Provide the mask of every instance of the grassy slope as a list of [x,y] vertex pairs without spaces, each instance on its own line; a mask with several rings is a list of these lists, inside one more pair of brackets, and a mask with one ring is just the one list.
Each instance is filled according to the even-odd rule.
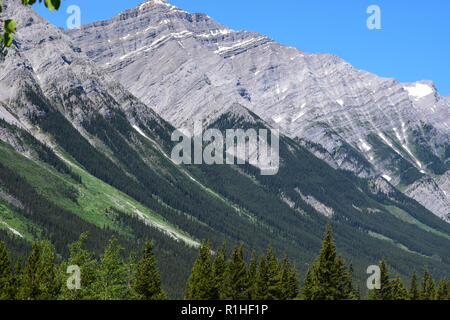
[[[110,219],[107,214],[107,210],[114,208],[131,215],[136,215],[136,210],[142,213],[150,220],[173,234],[178,234],[192,241],[196,241],[192,237],[171,225],[160,216],[154,212],[143,206],[133,199],[91,175],[85,171],[79,166],[71,163],[71,169],[82,177],[83,185],[79,185],[72,180],[68,176],[55,171],[48,165],[32,161],[22,156],[10,147],[3,143],[0,143],[0,151],[2,155],[0,162],[5,165],[16,170],[34,186],[38,188],[45,196],[56,204],[71,211],[87,221],[99,227],[103,227],[108,226],[111,230],[115,230],[126,236],[131,236],[131,231],[122,229]],[[15,218],[15,221],[11,221],[10,226],[18,230],[19,232],[24,231],[23,220],[21,225],[19,220]],[[77,203],[66,196],[74,191],[78,193],[77,198]]]

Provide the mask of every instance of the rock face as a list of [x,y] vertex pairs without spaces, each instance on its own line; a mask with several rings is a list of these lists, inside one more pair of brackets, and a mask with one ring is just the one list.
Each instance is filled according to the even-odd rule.
[[442,176],[436,180],[430,177],[426,177],[417,181],[406,190],[405,194],[413,198],[425,207],[429,209],[446,221],[450,223],[450,189],[449,191],[450,183],[450,172],[448,171]]
[[403,84],[393,79],[382,78],[368,72],[356,69],[346,62],[331,54],[310,54],[295,48],[284,46],[254,32],[236,31],[217,23],[205,14],[190,14],[162,0],[150,0],[133,9],[122,12],[109,20],[86,24],[79,29],[66,31],[67,35],[96,63],[137,97],[174,125],[179,127],[197,118],[207,119],[216,117],[237,101],[291,138],[298,137],[320,146],[321,152],[315,146],[311,151],[334,167],[352,171],[363,177],[382,175],[393,184],[409,185],[429,173],[441,175],[448,169],[448,155],[450,131],[450,103],[448,97],[440,97],[431,81]]
[[[85,26],[86,33],[96,45],[87,50],[88,43],[78,31],[65,32],[53,26],[16,0],[3,0],[7,16],[17,21],[18,31],[0,70],[0,201],[17,208],[18,219],[9,220],[3,229],[21,236],[28,226],[41,228],[44,234],[52,234],[60,254],[86,230],[92,231],[92,243],[103,242],[109,225],[130,240],[130,252],[142,237],[141,228],[135,228],[137,221],[124,224],[118,215],[125,214],[153,227],[149,232],[161,241],[158,233],[180,247],[169,245],[163,255],[175,257],[162,266],[172,284],[179,268],[188,272],[178,280],[176,289],[181,298],[195,252],[188,256],[182,242],[193,247],[203,238],[213,239],[219,245],[223,238],[263,251],[271,241],[278,252],[291,252],[296,263],[306,269],[305,261],[312,261],[320,247],[324,225],[333,218],[333,230],[343,256],[347,256],[363,270],[373,262],[373,252],[383,252],[391,263],[417,269],[427,263],[443,277],[450,272],[449,242],[450,225],[398,191],[391,183],[413,177],[411,184],[425,176],[419,170],[446,172],[441,159],[447,141],[438,117],[423,118],[421,123],[406,123],[410,150],[423,165],[422,169],[389,131],[372,137],[368,126],[327,119],[334,105],[326,102],[332,97],[344,105],[344,97],[337,98],[336,94],[355,94],[361,89],[348,78],[357,71],[338,59],[327,55],[312,55],[282,46],[251,32],[236,32],[216,23],[204,15],[191,15],[162,1],[149,1],[108,21]],[[152,106],[173,123],[181,126],[197,118],[207,118],[206,125],[220,130],[249,128],[270,129],[269,122],[291,136],[279,135],[279,170],[274,176],[262,176],[254,166],[175,166],[171,160],[173,127],[152,110]],[[426,87],[408,85],[406,101],[421,107],[429,98]],[[363,132],[377,157],[372,160],[353,141],[349,124],[357,132]],[[277,114],[293,112],[287,103],[298,103],[306,114],[291,122],[291,129]],[[435,174],[436,185],[443,190],[449,190],[449,177]],[[322,158],[336,168],[344,168],[375,179],[359,179],[350,173],[333,169],[317,157]],[[412,224],[396,215],[410,215],[421,224]],[[334,113],[343,112],[358,119],[357,113],[342,107]],[[327,74],[327,69],[345,68],[339,75]],[[369,120],[382,126],[376,114],[367,114]],[[291,83],[280,99],[284,89],[276,89],[284,81]],[[152,104],[148,105],[135,97],[131,89]],[[24,195],[27,181],[35,193]],[[312,100],[320,108],[305,104],[300,99]],[[402,277],[413,271],[398,267]],[[325,83],[337,87],[327,93]],[[24,188],[16,185],[24,177]],[[334,64],[321,65],[331,58]],[[351,108],[362,111],[367,106]],[[36,207],[32,203],[49,204]],[[301,124],[309,126],[303,132]],[[296,125],[299,132],[290,131]]]
[[[24,103],[31,99],[25,95],[25,91],[29,90],[42,94],[54,105],[72,122],[77,126],[95,112],[105,115],[113,109],[119,108],[130,115],[139,109],[141,117],[157,118],[154,112],[133,96],[115,80],[109,76],[82,53],[63,32],[38,15],[30,8],[26,8],[17,1],[8,0],[3,2],[8,17],[16,20],[18,32],[14,37],[14,46],[10,49],[0,71],[0,117],[10,123],[20,127],[31,128],[28,117],[31,112],[40,112],[43,106],[39,106],[34,100],[31,104]],[[7,103],[3,96],[9,99]]]

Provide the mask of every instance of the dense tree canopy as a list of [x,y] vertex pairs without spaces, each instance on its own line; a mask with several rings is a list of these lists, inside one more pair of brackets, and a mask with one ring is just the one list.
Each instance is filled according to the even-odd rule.
[[[34,243],[24,267],[20,258],[13,269],[5,241],[0,242],[0,300],[52,300],[56,299],[73,300],[120,300],[124,299],[163,300],[168,298],[162,288],[160,275],[153,252],[154,242],[144,242],[139,262],[133,254],[126,259],[116,237],[112,236],[99,259],[95,258],[95,254],[83,248],[89,234],[83,233],[78,240],[70,244],[70,255],[67,260],[57,262],[53,245],[47,240]],[[211,244],[204,240],[198,250],[198,256],[186,285],[185,298],[191,300],[349,300],[360,299],[360,288],[353,285],[353,266],[349,265],[337,254],[330,227],[328,227],[319,255],[307,271],[303,287],[300,291],[297,271],[286,254],[283,259],[278,259],[275,251],[271,246],[258,258],[254,249],[247,264],[243,245],[236,245],[229,255],[225,240],[221,247],[215,251],[211,248]],[[383,258],[379,265],[381,288],[370,292],[366,298],[376,300],[450,300],[450,283],[448,279],[441,279],[437,287],[429,270],[426,266],[419,286],[415,271],[412,276],[409,291],[404,285],[400,277],[390,278],[389,266]],[[79,266],[81,273],[81,286],[77,289],[69,289],[67,285],[69,266]]]

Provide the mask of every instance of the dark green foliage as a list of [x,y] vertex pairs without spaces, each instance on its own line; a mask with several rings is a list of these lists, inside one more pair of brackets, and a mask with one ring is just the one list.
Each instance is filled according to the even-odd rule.
[[389,273],[387,265],[385,259],[383,258],[380,263],[379,265],[380,271],[380,289],[377,289],[373,290],[369,296],[369,298],[376,300],[391,300],[393,299],[393,295],[392,290],[391,281],[389,278]]
[[247,274],[247,266],[244,260],[243,253],[243,246],[241,245],[240,247],[236,246],[235,247],[232,253],[226,269],[224,283],[224,294],[223,299],[232,300],[244,300],[247,298],[247,294],[248,290],[251,285],[248,281]]
[[[94,254],[82,248],[88,236],[85,232],[70,247],[70,257],[59,265],[55,264],[54,247],[47,241],[35,242],[23,270],[20,258],[13,271],[8,256],[9,254],[4,243],[0,241],[0,294],[2,299],[51,300],[61,299],[72,300],[96,299],[103,300],[143,299],[159,300],[167,298],[162,289],[156,260],[153,253],[154,245],[148,241],[143,245],[141,258],[137,264],[133,255],[126,260],[119,254],[122,249],[113,235],[99,261],[94,258]],[[255,300],[289,300],[298,298],[298,276],[287,255],[280,262],[276,257],[275,252],[270,245],[260,259],[259,266],[256,266],[257,256],[253,249],[249,265],[244,261],[244,245],[236,245],[229,258],[227,257],[225,243],[217,253],[215,260],[226,261],[223,277],[214,277],[214,266],[210,244],[203,240],[187,284],[186,299],[199,300],[217,300],[217,288],[221,288],[220,299],[238,300],[242,299]],[[359,287],[355,289],[352,284],[353,269],[351,264],[347,271],[344,260],[337,255],[329,227],[323,245],[318,257],[307,273],[302,291],[304,299],[332,299],[343,300],[360,298]],[[381,289],[370,294],[369,298],[379,300],[399,300],[416,299],[417,294],[412,294],[416,282],[414,273],[410,292],[405,288],[399,275],[390,280],[385,259],[380,262],[381,276]],[[440,300],[448,300],[450,296],[450,285],[447,279],[442,279],[435,292],[433,278],[426,267],[419,299]],[[70,290],[65,286],[68,276],[65,272],[68,266],[78,266],[81,270],[81,289]],[[327,265],[334,273],[321,269]]]
[[253,298],[255,293],[254,291],[255,287],[256,276],[257,274],[258,262],[256,252],[253,248],[251,255],[250,261],[247,269],[246,280],[247,285],[247,289],[245,293],[245,299],[249,300]]
[[160,276],[157,267],[155,258],[153,254],[153,245],[151,242],[147,241],[144,246],[141,260],[137,263],[136,268],[137,272],[134,287],[135,291],[141,299],[146,300],[161,300],[166,298],[166,294],[162,291],[161,286]]
[[61,298],[69,300],[79,300],[92,299],[95,297],[94,286],[96,279],[96,268],[98,263],[93,253],[82,248],[83,244],[88,237],[88,233],[84,233],[80,235],[79,240],[74,242],[70,245],[70,254],[67,263],[63,263],[61,272],[67,277],[66,273],[69,266],[79,266],[82,277],[81,275],[81,288],[77,290],[69,290],[66,285],[62,287]]
[[93,286],[93,291],[97,300],[118,300],[125,299],[129,296],[130,292],[127,281],[127,268],[126,264],[120,256],[120,252],[124,249],[119,246],[117,238],[112,237],[109,242],[104,252],[101,257],[99,264],[96,270],[96,280]]
[[392,291],[391,296],[392,294],[392,300],[408,300],[409,298],[408,290],[405,288],[399,275],[397,275],[391,282],[390,286]]
[[409,299],[412,300],[419,300],[420,295],[418,287],[417,279],[417,275],[415,270],[414,270],[411,278],[409,294]]
[[215,287],[215,291],[213,295],[213,299],[218,300],[224,298],[225,294],[225,289],[224,284],[225,276],[227,269],[227,255],[226,242],[224,239],[221,249],[216,252],[213,263],[212,268],[213,275]]
[[439,283],[439,284],[436,291],[436,300],[450,300],[450,281],[447,279],[442,279]]
[[56,276],[56,267],[54,261],[54,247],[46,240],[39,243],[35,242],[33,245],[33,249],[28,258],[27,262],[23,271],[18,294],[19,299],[28,300],[53,300],[58,297],[61,287]]
[[420,299],[423,300],[434,300],[435,298],[436,293],[435,288],[435,283],[428,269],[428,267],[426,267],[424,271],[424,274],[422,278],[420,294]]
[[199,249],[198,257],[194,264],[191,275],[188,280],[185,295],[185,299],[192,300],[213,300],[217,299],[217,284],[215,281],[211,259],[211,245],[205,241],[203,241]]
[[0,118],[0,126],[15,134],[20,141],[18,142],[25,145],[35,152],[37,153],[38,159],[48,164],[57,170],[58,172],[69,175],[76,183],[81,183],[81,177],[73,172],[66,163],[59,158],[54,152],[51,148],[44,144],[39,141],[29,133],[24,130],[14,126],[8,123],[4,120]]
[[13,273],[12,275],[11,265],[8,252],[4,241],[0,241],[0,300],[9,300],[13,299],[15,295],[14,292]]
[[330,226],[328,226],[320,252],[314,263],[310,268],[305,279],[305,286],[303,290],[303,297],[307,300],[338,300],[351,299],[353,294],[352,279],[346,269],[345,263],[341,257],[336,257],[336,247],[332,238]]
[[[420,126],[416,129],[411,132],[409,139],[410,143],[412,146],[412,150],[417,157],[422,163],[426,165],[427,169],[431,170],[435,174],[440,175],[445,173],[450,167],[450,163],[445,161],[449,158],[444,155],[444,159],[440,159],[433,151],[430,146],[433,143],[430,143],[436,135],[436,129],[430,125],[425,123],[421,122]],[[448,142],[447,144],[444,148],[448,148]]]
[[299,293],[299,281],[296,268],[295,266],[291,266],[288,256],[285,256],[282,263],[280,278],[281,293],[280,298],[282,300],[291,300],[297,297]]

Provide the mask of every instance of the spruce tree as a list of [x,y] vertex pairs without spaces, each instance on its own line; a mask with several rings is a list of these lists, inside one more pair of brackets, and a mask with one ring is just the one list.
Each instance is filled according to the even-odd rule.
[[265,300],[278,300],[282,299],[282,290],[281,281],[280,264],[273,249],[271,245],[269,245],[266,255],[267,267],[267,272],[268,280],[267,287],[268,291]]
[[380,271],[380,285],[381,285],[380,289],[374,289],[370,296],[370,298],[374,299],[375,300],[392,300],[393,297],[392,294],[391,282],[389,277],[389,273],[386,262],[384,258],[383,257],[379,265]]
[[313,300],[314,290],[313,268],[311,265],[307,270],[304,281],[304,284],[301,290],[303,295],[303,299],[306,300]]
[[153,245],[151,242],[147,241],[144,245],[142,252],[142,257],[136,266],[136,273],[135,290],[138,295],[140,299],[147,300],[159,300],[166,299],[166,296],[161,287],[160,275],[158,270],[157,265],[155,258],[153,254]]
[[268,281],[269,283],[268,268],[267,263],[266,256],[263,254],[260,259],[259,265],[257,271],[254,287],[253,298],[255,300],[264,300],[268,298]]
[[435,298],[435,283],[430,273],[429,272],[428,267],[425,267],[424,275],[423,275],[420,294],[420,299],[423,300],[434,300]]
[[420,298],[420,293],[418,288],[417,277],[416,271],[414,270],[412,275],[410,283],[409,298],[411,300],[419,300]]
[[348,299],[352,298],[351,282],[351,278],[345,268],[345,261],[340,257],[336,259],[336,247],[332,237],[330,225],[328,225],[320,252],[313,264],[308,271],[305,280],[305,285],[303,289],[304,298],[308,300],[325,300]]
[[40,289],[41,293],[39,299],[40,300],[56,300],[61,290],[61,279],[58,275],[55,263],[54,264],[55,254],[55,250],[53,245],[47,240],[43,240],[40,244],[41,250],[41,254],[40,258],[41,262],[40,275],[39,277],[40,281]]
[[280,279],[281,295],[280,300],[292,300],[298,296],[298,280],[296,272],[296,268],[291,266],[288,256],[285,256],[282,263],[280,275]]
[[9,300],[14,299],[15,294],[14,293],[14,285],[12,273],[11,268],[11,264],[5,242],[1,240],[0,245],[0,300]]
[[255,249],[253,249],[252,252],[247,272],[246,277],[246,284],[247,290],[246,288],[245,299],[250,300],[254,299],[254,292],[256,279],[258,263],[257,257]]
[[101,257],[100,262],[96,271],[96,280],[93,285],[94,291],[98,300],[121,300],[129,296],[129,290],[127,284],[127,275],[126,266],[119,253],[123,250],[119,245],[116,237],[112,236],[104,252]]
[[23,276],[22,259],[23,258],[19,256],[15,266],[14,268],[13,279],[14,295],[14,299],[20,299],[20,290],[19,290],[22,284]]
[[439,283],[439,284],[436,291],[436,300],[450,300],[450,283],[448,279],[442,279]]
[[27,262],[23,271],[21,284],[19,289],[18,298],[22,300],[38,300],[41,294],[40,279],[41,274],[42,276],[41,267],[41,250],[40,245],[35,241],[32,246],[32,251],[29,256]]
[[96,276],[97,261],[94,257],[94,253],[87,250],[83,249],[83,243],[88,239],[88,233],[84,233],[80,235],[79,239],[71,244],[69,248],[70,250],[70,255],[68,261],[62,264],[62,271],[66,282],[71,275],[67,275],[67,268],[70,266],[77,266],[80,268],[81,278],[80,289],[73,290],[69,290],[65,284],[63,284],[62,289],[61,298],[69,300],[79,300],[94,299],[96,295],[94,285],[97,281]]
[[288,294],[288,299],[294,299],[299,297],[299,281],[297,269],[295,265],[295,263],[291,268],[289,275]]
[[227,255],[226,242],[225,239],[222,243],[221,249],[216,252],[212,267],[214,286],[215,284],[215,291],[212,295],[211,299],[214,300],[224,299],[224,282],[225,274],[227,267]]
[[224,288],[224,299],[237,300],[243,300],[247,298],[246,295],[248,290],[247,273],[247,266],[244,260],[243,255],[243,247],[242,245],[238,248],[236,245],[233,251],[229,262],[227,268],[225,275]]
[[393,300],[408,300],[409,296],[409,294],[407,290],[404,286],[401,280],[399,275],[397,275],[396,278],[391,281],[391,295]]
[[214,280],[211,258],[211,253],[210,244],[204,240],[201,245],[199,249],[198,257],[194,264],[192,271],[187,283],[187,287],[185,291],[185,300],[212,300],[216,298],[217,290],[216,283]]

